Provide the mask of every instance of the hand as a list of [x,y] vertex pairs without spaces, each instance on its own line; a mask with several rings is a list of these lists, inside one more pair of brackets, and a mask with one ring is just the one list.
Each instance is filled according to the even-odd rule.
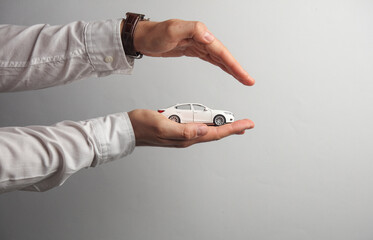
[[233,134],[244,134],[245,130],[253,128],[254,124],[251,120],[245,119],[236,121],[232,123],[217,127],[194,123],[182,124],[174,122],[168,119],[163,115],[155,111],[142,109],[137,109],[128,113],[134,130],[136,141],[136,146],[151,146],[174,147],[182,148],[187,147],[196,143],[218,140]]
[[241,82],[242,84],[251,86],[256,82],[240,65],[231,54],[226,47],[209,32],[206,26],[201,22],[177,20],[166,20],[168,21],[160,22],[140,21],[137,26],[134,35],[134,46],[136,50],[148,56],[159,57],[177,57],[182,56],[197,57],[218,66]]

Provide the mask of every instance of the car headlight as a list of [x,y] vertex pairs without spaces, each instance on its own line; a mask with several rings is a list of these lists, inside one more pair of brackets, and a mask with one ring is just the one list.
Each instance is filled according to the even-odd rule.
[[233,115],[233,113],[229,112],[223,112],[228,115]]

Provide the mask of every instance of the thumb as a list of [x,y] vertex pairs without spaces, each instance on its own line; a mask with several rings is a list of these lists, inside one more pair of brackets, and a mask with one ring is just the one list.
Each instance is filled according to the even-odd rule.
[[206,135],[208,132],[208,126],[204,124],[194,124],[196,123],[181,124],[173,122],[175,124],[170,124],[168,128],[164,130],[166,130],[163,135],[166,138],[170,140],[190,140]]
[[211,33],[203,23],[196,21],[198,22],[192,22],[193,32],[193,39],[197,41],[198,42],[208,44],[214,41],[215,39],[214,35]]
[[213,35],[202,22],[196,21],[171,20],[169,26],[172,30],[171,31],[176,38],[180,40],[185,39],[193,39],[198,42],[206,44],[213,42],[216,39]]

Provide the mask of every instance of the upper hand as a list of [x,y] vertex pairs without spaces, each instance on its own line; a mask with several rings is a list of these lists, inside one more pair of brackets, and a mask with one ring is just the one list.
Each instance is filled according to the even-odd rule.
[[205,142],[216,140],[235,134],[244,134],[245,130],[250,129],[254,127],[254,123],[250,119],[239,120],[232,123],[217,127],[194,123],[182,124],[174,122],[168,119],[163,115],[155,111],[142,109],[137,109],[128,113],[134,130],[136,141],[136,146],[152,146],[175,147],[187,147],[196,143]]
[[224,45],[211,34],[203,23],[194,21],[186,21],[173,19],[162,22],[139,21],[134,34],[134,46],[136,50],[147,56],[164,57],[175,57],[184,56],[197,57],[218,66],[225,71],[230,74],[245,85],[253,85],[255,81],[241,66]]

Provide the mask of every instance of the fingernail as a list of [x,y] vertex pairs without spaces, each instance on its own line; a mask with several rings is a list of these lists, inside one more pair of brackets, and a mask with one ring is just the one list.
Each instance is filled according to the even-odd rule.
[[208,131],[208,127],[205,125],[200,125],[199,127],[198,125],[197,132],[197,136],[201,136],[205,135]]
[[207,32],[209,31],[205,32],[204,37],[203,35],[204,39],[208,42],[211,42],[215,39],[213,35],[209,32]]

